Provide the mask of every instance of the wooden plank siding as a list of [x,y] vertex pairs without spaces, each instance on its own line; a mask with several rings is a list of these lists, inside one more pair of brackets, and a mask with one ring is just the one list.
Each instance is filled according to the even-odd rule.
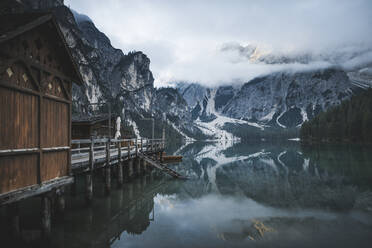
[[24,94],[10,89],[1,88],[0,93],[0,106],[2,106],[0,113],[0,150],[8,149],[37,148],[39,143],[38,130],[39,123],[38,108],[38,102],[39,100],[37,96]]
[[[71,126],[71,97],[72,81],[81,80],[80,76],[65,43],[58,26],[51,17],[42,19],[44,23],[39,23],[33,28],[29,29],[25,27],[25,31],[5,41],[0,39],[0,198],[14,191],[20,192],[25,187],[41,185],[58,178],[69,176],[71,168],[70,161]],[[1,37],[10,37],[13,35],[9,34]],[[18,32],[23,28],[17,28]]]
[[37,184],[37,177],[38,155],[36,154],[18,155],[0,157],[0,194],[26,187],[32,185]]
[[56,147],[69,146],[69,124],[68,120],[69,110],[69,105],[64,103],[58,102],[48,99],[43,99],[43,104],[42,115],[43,119],[42,128],[42,148],[51,147]]
[[69,156],[68,151],[59,151],[57,152],[44,152],[43,155],[43,162],[41,166],[41,178],[42,182],[68,175],[69,170],[68,165]]

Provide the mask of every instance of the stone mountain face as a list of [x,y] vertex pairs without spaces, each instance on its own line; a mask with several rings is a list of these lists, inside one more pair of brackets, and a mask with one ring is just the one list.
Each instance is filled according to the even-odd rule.
[[230,99],[223,108],[222,113],[230,117],[244,119],[253,121],[264,124],[276,125],[283,127],[294,127],[301,124],[321,111],[325,110],[332,106],[337,104],[351,96],[353,87],[344,71],[328,69],[323,71],[307,72],[291,74],[285,73],[279,73],[256,79],[244,84],[236,95]]
[[[78,112],[92,113],[93,107],[88,105],[92,103],[111,103],[113,113],[119,114],[135,129],[135,133],[139,135],[141,130],[137,130],[136,121],[144,117],[149,117],[151,111],[155,110],[153,97],[155,96],[154,79],[150,68],[150,60],[144,53],[133,51],[125,54],[119,49],[115,49],[106,35],[98,30],[90,18],[71,10],[65,6],[63,0],[45,0],[33,1],[29,0],[11,1],[5,1],[0,4],[4,13],[18,13],[34,11],[48,11],[53,12],[57,20],[81,72],[84,82],[83,86],[73,86],[73,111]],[[100,110],[94,109],[99,112],[107,112],[107,106],[103,106]],[[161,119],[161,116],[155,116],[156,119]]]
[[[73,89],[74,111],[91,112],[90,103],[111,103],[113,113],[120,114],[139,136],[146,131],[146,124],[139,125],[143,117],[150,117],[152,112],[157,122],[161,123],[164,118],[169,128],[185,138],[204,139],[208,138],[221,139],[235,139],[234,135],[225,127],[232,124],[235,129],[244,126],[263,131],[271,127],[282,129],[299,126],[307,119],[311,118],[319,112],[339,103],[349,97],[359,89],[367,87],[368,80],[364,78],[369,72],[364,69],[351,80],[346,73],[341,70],[332,69],[298,73],[277,73],[254,79],[242,85],[224,86],[213,88],[207,88],[195,83],[178,83],[176,89],[154,89],[154,79],[150,68],[150,59],[141,52],[130,52],[126,55],[119,49],[115,49],[106,35],[98,30],[90,18],[75,12],[66,7],[62,0],[23,0],[15,1],[5,0],[0,3],[1,12],[52,11],[55,15],[74,57],[77,62],[85,84],[79,87],[75,85]],[[107,108],[103,107],[100,112],[107,112]]]
[[[225,124],[232,124],[247,125],[260,129],[275,128],[284,129],[298,127],[305,121],[312,118],[320,112],[340,103],[365,87],[352,82],[346,72],[338,69],[326,69],[309,72],[286,73],[286,72],[270,74],[264,77],[254,79],[242,85],[236,86],[222,86],[215,88],[206,88],[196,84],[190,84],[182,83],[177,85],[177,89],[192,109],[192,118],[195,124],[203,130],[203,127],[213,131],[213,129],[226,130]],[[204,133],[208,133],[207,129]]]

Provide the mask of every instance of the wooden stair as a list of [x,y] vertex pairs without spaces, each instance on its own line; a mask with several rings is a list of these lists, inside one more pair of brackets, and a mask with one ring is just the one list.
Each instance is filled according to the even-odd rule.
[[139,153],[138,156],[142,158],[147,162],[153,166],[157,168],[166,173],[174,178],[181,179],[188,179],[175,171],[169,168],[160,162],[152,159],[141,153]]

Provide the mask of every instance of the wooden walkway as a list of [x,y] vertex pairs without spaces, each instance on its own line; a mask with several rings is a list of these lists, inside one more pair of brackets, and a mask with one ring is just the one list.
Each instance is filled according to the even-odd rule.
[[[151,140],[145,139],[138,140],[136,139],[111,140],[109,149],[107,139],[99,139],[93,140],[73,140],[72,144],[80,147],[72,150],[71,165],[73,174],[76,174],[104,167],[108,165],[116,165],[120,161],[124,161],[136,158],[141,158],[149,164],[158,169],[175,178],[186,179],[185,177],[161,163],[161,156],[164,150],[164,141],[160,139]],[[150,158],[155,154],[157,154],[157,159]],[[81,148],[82,145],[89,145],[90,147]],[[128,145],[122,147],[123,143]]]
[[[144,171],[148,164],[166,173],[175,178],[184,178],[180,175],[160,163],[165,146],[164,140],[160,139],[113,139],[109,141],[108,139],[87,139],[85,140],[72,140],[70,175],[61,177],[39,184],[23,188],[22,190],[14,191],[0,195],[0,205],[10,204],[30,197],[46,193],[54,189],[74,183],[76,176],[82,174],[86,174],[88,199],[92,199],[92,175],[96,169],[101,169],[105,170],[106,184],[107,193],[111,190],[111,169],[115,169],[114,172],[118,178],[119,184],[123,184],[125,176],[130,178]],[[0,151],[4,153],[13,152],[24,153],[34,149],[17,149],[19,150]],[[71,147],[55,147],[53,148],[47,148],[56,151],[69,149]]]
[[[72,154],[71,159],[71,166],[73,174],[75,174],[88,171],[92,169],[106,167],[108,160],[110,165],[116,165],[119,161],[119,156],[121,161],[137,158],[139,154],[155,154],[164,151],[164,141],[160,139],[143,139],[139,140],[135,139],[128,139],[110,140],[110,147],[108,147],[108,139],[95,139],[89,140],[72,140],[72,145],[79,147],[71,150]],[[94,167],[90,168],[93,162]]]

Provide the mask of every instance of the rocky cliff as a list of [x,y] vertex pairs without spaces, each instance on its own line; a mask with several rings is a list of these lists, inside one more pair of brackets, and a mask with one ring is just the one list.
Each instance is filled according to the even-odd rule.
[[[160,89],[154,89],[154,80],[150,67],[150,60],[143,52],[131,51],[125,54],[122,50],[114,48],[106,35],[98,30],[91,19],[70,9],[64,5],[63,0],[21,0],[17,1],[5,0],[0,3],[1,12],[50,11],[54,13],[69,46],[72,50],[84,80],[84,86],[73,86],[73,111],[89,113],[96,112],[107,112],[107,103],[111,104],[113,113],[120,116],[125,120],[124,124],[137,135],[147,135],[147,126],[140,120],[146,117],[154,116],[158,125],[166,123],[170,132],[177,133],[179,137],[190,139],[233,139],[248,130],[261,133],[273,128],[280,132],[287,129],[299,127],[305,120],[310,119],[318,113],[340,103],[358,91],[371,85],[371,72],[363,68],[357,73],[347,73],[340,69],[329,69],[294,73],[284,72],[276,73],[264,76],[239,85],[228,85],[212,88],[205,87],[195,83],[178,83],[175,89],[168,88]],[[101,103],[102,107],[97,109],[90,106],[91,103]],[[278,60],[269,60],[276,64]]]
[[[126,55],[122,50],[114,48],[106,35],[97,29],[93,22],[90,18],[71,9],[65,6],[63,0],[23,0],[17,1],[5,0],[0,5],[2,13],[16,13],[41,11],[42,12],[52,12],[55,16],[57,20],[81,72],[84,82],[84,86],[78,86],[74,85],[73,92],[73,112],[83,112],[87,114],[93,114],[107,112],[107,103],[111,104],[113,113],[120,116],[125,119],[124,124],[136,134],[140,136],[146,126],[137,124],[142,118],[151,116],[151,112],[156,110],[159,115],[155,115],[156,122],[161,122],[163,115],[160,110],[163,103],[167,106],[174,106],[174,102],[170,105],[161,101],[159,106],[154,106],[155,102],[154,97],[158,99],[162,95],[164,91],[160,91],[157,95],[153,84],[154,80],[150,67],[150,59],[143,53],[139,51],[129,51]],[[171,132],[182,133],[179,120],[175,126],[170,120],[166,120],[172,124],[167,126],[171,129],[174,127],[178,129]],[[178,113],[184,111],[182,102],[178,102]],[[167,108],[169,110],[169,119],[176,115],[176,112]],[[92,103],[97,103],[103,105],[100,107],[93,107],[89,105]]]
[[293,73],[285,72],[275,73],[255,79],[241,85],[227,86],[222,86],[214,88],[206,88],[196,84],[179,83],[176,88],[185,99],[191,109],[193,122],[206,134],[213,135],[218,138],[232,138],[238,133],[236,129],[257,130],[254,132],[267,132],[274,129],[278,132],[285,130],[299,128],[304,121],[312,118],[320,112],[339,104],[346,99],[366,88],[368,85],[358,84],[350,79],[349,75],[342,69],[327,69]]

